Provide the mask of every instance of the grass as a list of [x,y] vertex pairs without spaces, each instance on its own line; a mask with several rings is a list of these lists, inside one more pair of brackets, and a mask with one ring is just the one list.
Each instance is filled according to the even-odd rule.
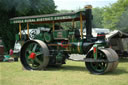
[[22,64],[21,66],[20,62],[1,62],[0,65],[0,85],[127,85],[128,83],[128,59],[126,60],[122,59],[119,64],[117,69],[114,72],[108,73],[104,75],[94,75],[89,73],[85,66],[83,62],[67,61],[67,64],[62,66],[63,67],[57,68],[49,68],[45,71],[27,71],[22,69]]

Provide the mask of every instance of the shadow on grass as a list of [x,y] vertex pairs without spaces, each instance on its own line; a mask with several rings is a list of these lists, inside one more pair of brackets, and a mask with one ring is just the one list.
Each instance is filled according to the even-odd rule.
[[120,58],[119,61],[119,63],[128,63],[128,58]]
[[88,71],[86,67],[82,66],[68,66],[70,65],[66,66],[56,67],[55,66],[53,67],[48,67],[47,70],[52,71],[59,71],[57,70],[66,71]]
[[124,74],[128,74],[128,70],[127,72],[126,69],[122,68],[118,68],[117,66],[117,69],[115,71],[107,73],[107,75],[119,75]]
[[[112,72],[107,73],[107,75],[115,75],[128,74],[127,67],[126,65],[126,68],[118,67]],[[119,58],[119,64],[122,63],[123,64],[124,63],[128,63],[128,58]]]
[[[80,66],[63,66],[61,67],[49,67],[48,66],[47,71],[78,71],[83,72],[86,71],[84,72],[88,71],[86,67]],[[128,74],[128,71],[124,68],[123,68],[119,67],[121,68],[117,67],[117,69],[112,72],[109,72],[104,75],[117,75]]]

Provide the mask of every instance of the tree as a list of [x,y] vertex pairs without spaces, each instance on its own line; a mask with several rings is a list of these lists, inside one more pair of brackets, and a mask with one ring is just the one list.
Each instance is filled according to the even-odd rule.
[[30,15],[34,15],[50,13],[54,13],[56,12],[55,8],[56,8],[55,4],[53,0],[0,0],[0,37],[4,38],[3,39],[6,50],[10,50],[9,49],[14,47],[15,38],[15,34],[18,33],[18,25],[16,24],[10,24],[9,19],[13,17],[24,16]]
[[120,18],[125,10],[126,10],[126,8],[128,5],[128,0],[118,0],[116,3],[112,4],[111,5],[104,8],[103,19],[103,23],[104,27],[112,29],[116,29],[118,25],[118,23],[120,20]]
[[93,8],[92,12],[93,16],[92,27],[95,28],[102,28],[104,26],[102,25],[103,23],[102,24],[103,18],[103,12],[104,12],[103,8]]
[[128,23],[127,25],[128,19],[128,9],[126,7],[126,11],[124,11],[120,18],[118,23],[117,26],[118,29],[125,32],[128,32]]

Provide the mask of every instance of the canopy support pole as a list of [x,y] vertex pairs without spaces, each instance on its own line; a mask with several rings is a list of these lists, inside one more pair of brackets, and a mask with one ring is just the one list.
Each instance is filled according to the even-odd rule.
[[52,25],[53,31],[54,33],[55,27],[55,22],[53,20],[53,27]]
[[27,23],[27,33],[29,39],[29,23]]
[[82,17],[82,13],[80,13],[80,27],[81,31],[80,29],[81,35],[82,40],[83,38],[83,22]]
[[72,28],[75,28],[75,23],[73,18],[72,24]]

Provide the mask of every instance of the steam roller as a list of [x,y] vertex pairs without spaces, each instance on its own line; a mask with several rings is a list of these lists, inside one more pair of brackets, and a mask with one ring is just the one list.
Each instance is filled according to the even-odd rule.
[[[35,16],[15,17],[11,19],[10,18],[11,23],[18,23],[19,27],[20,35],[18,39],[22,38],[21,28],[21,24],[26,23],[27,29],[28,38],[29,38],[23,45],[20,52],[20,59],[22,64],[25,69],[30,70],[43,70],[50,66],[66,64],[66,59],[69,59],[71,53],[72,54],[83,54],[87,56],[83,60],[87,68],[91,73],[96,74],[103,74],[112,71],[117,68],[118,62],[118,56],[115,51],[111,49],[108,42],[105,37],[105,33],[98,33],[96,37],[95,38],[92,34],[92,21],[93,17],[92,12],[92,7],[91,5],[87,5],[83,11],[61,14],[52,14]],[[30,39],[29,30],[29,24],[45,24],[43,23],[53,25],[48,28],[46,28],[40,29],[40,33],[39,34],[35,34],[33,40],[31,37]],[[66,27],[66,29],[63,28],[60,23],[64,23],[62,22],[72,22],[72,27]],[[75,27],[75,23],[79,20],[80,24],[81,25],[76,24],[78,28]],[[86,30],[86,35],[84,35],[83,30]]]
[[[50,57],[51,52],[50,54],[49,52],[51,51],[48,48],[48,47],[43,41],[39,40],[29,40],[31,41],[27,41],[23,46],[21,50],[20,57],[21,55],[21,62],[25,69],[30,70],[44,70],[46,68],[50,65],[51,65],[50,59],[51,60],[55,60],[51,58],[53,57]],[[108,72],[113,71],[115,70],[118,64],[118,56],[116,52],[110,48],[104,48],[96,49],[96,51],[94,46],[92,51],[91,49],[87,54],[86,58],[84,59],[85,63],[86,66],[89,71],[94,74],[103,74]],[[52,65],[56,65],[54,64],[52,63]],[[96,52],[96,57],[95,55]],[[62,60],[61,63],[62,65]]]

